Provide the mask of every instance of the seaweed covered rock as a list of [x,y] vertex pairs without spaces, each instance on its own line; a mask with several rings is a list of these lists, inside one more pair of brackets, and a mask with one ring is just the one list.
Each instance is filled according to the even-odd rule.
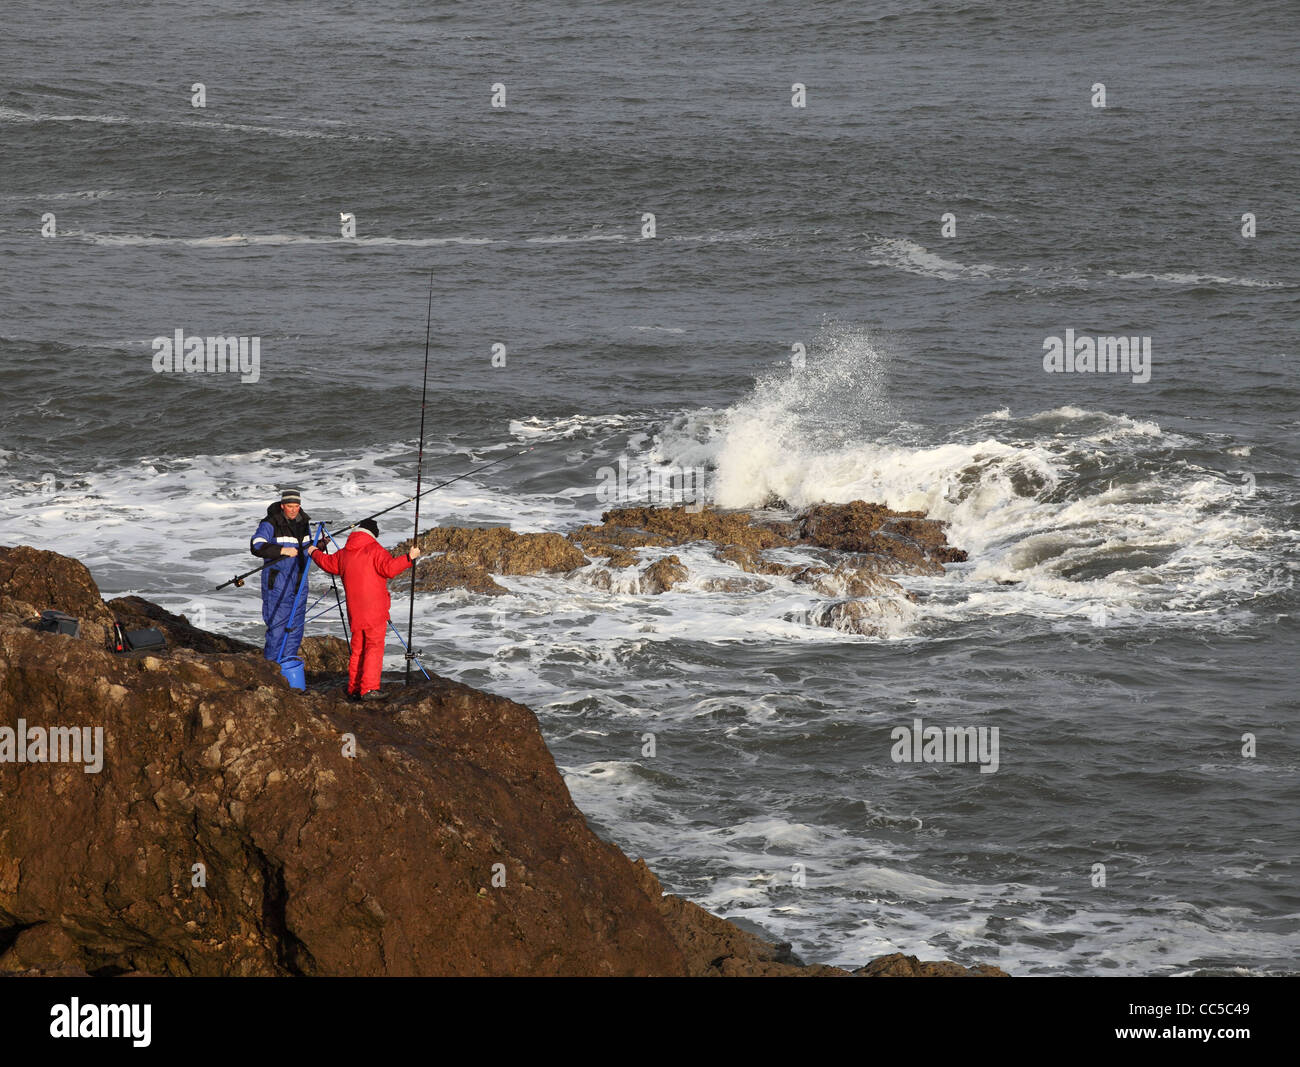
[[656,595],[672,589],[675,584],[685,581],[688,577],[688,570],[676,555],[669,555],[658,560],[649,566],[642,572],[640,582],[640,592],[647,594]]
[[[425,554],[440,555],[449,563],[475,566],[493,574],[512,575],[565,572],[589,562],[582,552],[563,536],[555,533],[517,533],[503,526],[484,528],[438,527],[419,535],[420,548]],[[396,547],[396,553],[404,553],[410,544],[409,539]]]
[[583,548],[588,555],[604,563],[605,566],[616,569],[638,566],[641,560],[639,555],[629,549],[615,545],[592,541],[583,544]]
[[967,967],[948,961],[920,961],[917,957],[898,953],[877,958],[852,973],[856,976],[869,977],[1010,977],[1003,969],[988,965],[978,965]]
[[661,547],[708,540],[721,545],[737,545],[757,550],[788,545],[792,543],[772,530],[754,523],[747,512],[725,512],[708,507],[698,510],[679,505],[665,508],[641,507],[616,509],[603,513],[601,526],[586,525],[568,536],[576,542],[584,544],[589,541],[626,547],[651,546]]
[[[420,558],[416,564],[415,588],[419,591],[442,591],[454,588],[463,588],[473,592],[491,596],[505,595],[509,591],[493,579],[491,573],[481,565],[443,556]],[[409,588],[410,576],[406,575],[394,580],[394,585],[404,589]]]
[[947,544],[944,522],[928,518],[920,511],[896,512],[882,505],[859,500],[844,504],[821,504],[809,508],[799,516],[799,541],[845,552],[865,553],[894,558],[905,564],[915,565],[929,563],[941,573],[942,564],[965,561],[968,554]]
[[[617,508],[603,513],[601,524],[586,524],[568,534],[519,534],[504,527],[477,529],[441,526],[419,536],[422,549],[432,557],[418,564],[417,590],[460,588],[491,595],[505,592],[491,574],[568,574],[602,589],[628,585],[610,572],[641,565],[636,549],[673,547],[711,541],[715,557],[748,573],[787,578],[815,586],[824,594],[854,597],[903,593],[884,576],[892,574],[942,575],[944,564],[966,560],[966,553],[947,544],[945,524],[916,512],[895,512],[880,504],[856,501],[846,504],[816,505],[792,519],[754,518],[747,512],[681,506]],[[781,561],[764,554],[781,548],[820,549],[826,565]],[[665,569],[656,563],[645,570],[640,592],[658,594],[683,578],[660,579]],[[718,583],[704,582],[700,588],[708,592]],[[403,552],[410,541],[397,546]]]
[[798,620],[844,632],[873,637],[887,636],[891,632],[891,628],[906,619],[911,608],[907,600],[882,596],[823,602],[808,610],[806,617]]

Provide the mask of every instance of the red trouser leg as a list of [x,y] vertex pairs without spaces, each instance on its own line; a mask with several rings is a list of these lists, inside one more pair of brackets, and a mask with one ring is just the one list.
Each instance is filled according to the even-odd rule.
[[348,694],[353,695],[360,695],[361,666],[364,643],[364,630],[356,624],[355,620],[350,618],[349,623],[351,631],[351,638],[348,683]]
[[[380,688],[387,629],[386,621],[368,626],[354,632],[354,647],[359,632],[362,642],[359,660],[360,683],[358,691],[363,694]],[[358,656],[354,650],[353,657]]]

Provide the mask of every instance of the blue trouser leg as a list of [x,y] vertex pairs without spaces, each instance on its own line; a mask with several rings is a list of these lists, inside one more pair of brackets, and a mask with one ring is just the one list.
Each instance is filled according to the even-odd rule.
[[264,658],[275,661],[284,633],[284,620],[276,618],[278,605],[273,591],[271,596],[263,600],[263,618],[267,625],[264,647]]
[[[281,659],[288,659],[297,655],[304,633],[307,608],[307,600],[304,596],[298,602],[298,610],[294,613],[292,600],[287,603],[284,613],[284,623],[280,630],[280,637],[283,641],[285,628],[289,631],[287,641],[284,641],[284,650]],[[278,653],[279,643],[271,650]]]
[[[282,571],[276,570],[274,588],[263,590],[262,611],[267,630],[264,645],[264,658],[278,662],[280,648],[293,611],[297,574],[295,569],[289,568]],[[286,647],[286,657],[295,654],[301,639],[302,624],[300,619],[297,640],[291,634],[288,643],[293,649]]]

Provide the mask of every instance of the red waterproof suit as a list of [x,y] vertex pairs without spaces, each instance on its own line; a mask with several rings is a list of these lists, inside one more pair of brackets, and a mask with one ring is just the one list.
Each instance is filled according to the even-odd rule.
[[360,695],[380,688],[383,656],[391,602],[387,582],[409,568],[412,562],[406,555],[394,558],[368,531],[359,529],[351,533],[343,550],[333,555],[315,552],[311,561],[328,573],[342,576],[347,603],[347,612],[352,634],[349,674],[349,694]]

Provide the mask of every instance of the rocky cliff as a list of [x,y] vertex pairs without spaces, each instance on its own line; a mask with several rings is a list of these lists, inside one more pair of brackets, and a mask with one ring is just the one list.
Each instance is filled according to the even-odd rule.
[[[264,975],[848,975],[835,967],[802,967],[788,952],[663,891],[651,872],[593,834],[571,799],[531,711],[522,705],[441,678],[395,693],[379,706],[348,704],[335,676],[346,650],[333,638],[309,643],[309,691],[289,691],[276,669],[247,644],[209,633],[137,597],[103,603],[88,571],[76,560],[20,546],[0,549],[0,972],[57,974]],[[155,625],[169,635],[165,652],[115,654],[107,639],[114,616],[130,626]],[[855,973],[999,973],[891,956]],[[51,606],[82,618],[80,637],[37,632],[34,616]]]

